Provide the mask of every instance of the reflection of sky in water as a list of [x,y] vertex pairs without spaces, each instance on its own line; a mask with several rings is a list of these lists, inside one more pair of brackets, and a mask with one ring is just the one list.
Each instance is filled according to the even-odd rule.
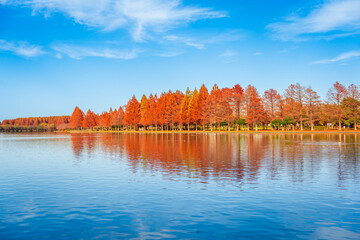
[[360,136],[352,134],[190,134],[124,134],[12,135],[0,134],[0,239],[15,238],[65,238],[172,238],[259,238],[359,239],[360,230],[360,185],[359,180]]

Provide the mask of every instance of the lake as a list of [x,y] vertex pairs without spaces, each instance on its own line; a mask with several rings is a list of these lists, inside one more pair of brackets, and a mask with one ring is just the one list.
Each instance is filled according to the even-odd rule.
[[217,239],[360,239],[360,134],[290,134],[230,134],[224,133],[176,134],[105,133],[98,134],[0,134],[0,239]]

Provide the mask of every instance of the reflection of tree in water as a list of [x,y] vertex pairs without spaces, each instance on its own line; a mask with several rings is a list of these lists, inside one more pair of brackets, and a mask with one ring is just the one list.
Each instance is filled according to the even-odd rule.
[[251,134],[247,136],[247,140],[246,144],[247,148],[247,159],[246,157],[247,162],[246,166],[248,170],[250,179],[249,180],[255,181],[258,173],[259,168],[260,168],[262,163],[261,163],[268,145],[268,138],[263,136],[264,135],[256,134]]
[[289,176],[291,177],[291,181],[296,182],[300,182],[304,181],[304,174],[305,170],[304,161],[304,151],[306,151],[303,144],[304,142],[304,136],[301,134],[284,134],[281,138],[281,144],[283,149],[280,152],[282,156],[282,161],[285,161],[287,171]]
[[85,150],[86,150],[87,156],[89,158],[91,158],[94,151],[96,147],[98,135],[91,134],[87,133],[83,133],[79,134],[71,134],[71,139],[72,147],[74,154],[77,159],[81,159],[80,158]]
[[85,141],[84,141],[85,139],[82,134],[71,134],[71,139],[72,147],[74,154],[76,158],[80,158],[81,155],[84,149]]
[[88,157],[91,157],[96,147],[97,139],[97,135],[92,134],[88,134],[84,136],[86,140],[86,144],[87,154]]
[[343,186],[343,182],[348,178],[352,178],[358,181],[360,173],[359,168],[359,163],[358,159],[360,158],[358,140],[359,142],[359,136],[355,134],[353,135],[340,134],[338,137],[339,146],[338,149],[338,174],[339,186]]
[[151,172],[160,171],[171,177],[200,178],[203,182],[210,178],[220,180],[232,180],[240,183],[244,181],[257,181],[260,174],[264,174],[266,178],[275,179],[286,177],[295,183],[313,179],[320,174],[323,168],[339,159],[337,168],[340,182],[350,178],[358,178],[359,172],[359,152],[358,145],[359,137],[354,134],[341,135],[335,134],[220,134],[213,133],[199,134],[157,134],[135,133],[112,133],[107,134],[71,134],[73,152],[78,159],[86,146],[88,157],[95,151],[97,143],[101,147],[101,151],[120,161],[125,158],[133,171],[146,170]]

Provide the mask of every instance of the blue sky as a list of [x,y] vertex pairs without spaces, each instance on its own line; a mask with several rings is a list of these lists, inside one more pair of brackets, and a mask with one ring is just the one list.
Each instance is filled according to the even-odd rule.
[[61,115],[70,115],[76,104],[85,111],[89,108],[97,112],[124,105],[134,93],[139,99],[142,94],[157,93],[164,91],[200,87],[203,83],[210,89],[215,82],[221,87],[231,87],[238,83],[244,87],[250,84],[255,85],[261,93],[271,87],[281,92],[290,84],[298,82],[306,86],[311,85],[323,98],[331,84],[337,81],[347,84],[360,84],[360,0],[290,0],[264,1],[248,0],[201,0],[195,1],[183,0],[0,0],[0,120],[19,117]]

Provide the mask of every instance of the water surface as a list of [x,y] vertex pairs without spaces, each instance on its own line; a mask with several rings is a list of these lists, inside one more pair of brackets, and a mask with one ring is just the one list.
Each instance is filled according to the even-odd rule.
[[360,239],[360,135],[352,134],[159,134],[116,134],[0,134],[0,239],[215,239]]

